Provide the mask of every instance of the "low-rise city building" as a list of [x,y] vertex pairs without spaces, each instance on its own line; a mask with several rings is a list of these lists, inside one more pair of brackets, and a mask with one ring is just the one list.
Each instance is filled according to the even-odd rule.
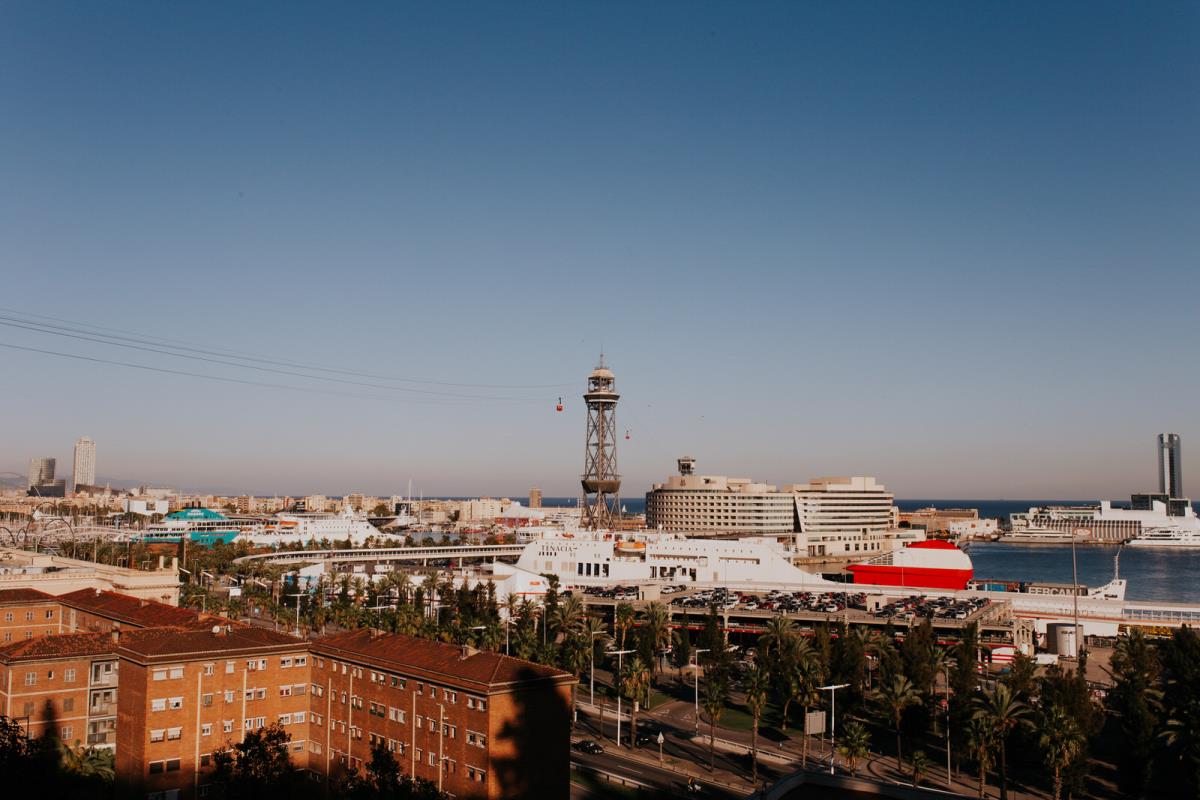
[[112,748],[116,742],[117,716],[117,669],[114,633],[74,633],[41,636],[0,646],[0,713],[19,721],[28,735],[35,737],[44,734],[49,725],[55,726],[55,733],[68,745],[84,744],[90,746]]
[[215,751],[241,739],[245,733],[278,723],[291,734],[290,753],[294,765],[304,769],[307,765],[310,673],[308,642],[258,627],[225,625],[206,630],[175,631],[160,629],[121,635],[114,652],[119,659],[120,682],[115,760],[119,795],[134,798],[191,798],[207,796]]
[[313,702],[310,723],[310,767],[333,779],[369,761],[372,744],[386,746],[405,773],[429,780],[456,798],[565,797],[569,790],[569,740],[572,676],[562,671],[498,654],[396,634],[360,629],[319,639],[312,643]]
[[125,594],[159,601],[171,605],[177,605],[179,594],[179,572],[176,560],[159,557],[157,569],[147,570],[135,569],[0,546],[0,589],[31,588],[55,595],[59,595],[85,588],[116,591]]
[[646,527],[673,533],[682,533],[695,536],[751,536],[792,534],[795,530],[795,502],[791,494],[778,491],[776,486],[741,478],[694,474],[695,460],[685,457],[678,460],[679,474],[670,476],[665,483],[654,484],[652,491],[646,494]]

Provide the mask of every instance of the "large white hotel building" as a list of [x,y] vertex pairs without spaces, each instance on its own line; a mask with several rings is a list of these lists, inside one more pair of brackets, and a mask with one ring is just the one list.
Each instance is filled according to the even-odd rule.
[[798,554],[816,557],[853,558],[884,553],[897,541],[923,537],[918,532],[898,530],[898,515],[893,495],[871,477],[816,478],[808,483],[784,486],[781,492],[776,486],[746,479],[694,474],[694,459],[680,458],[678,475],[671,475],[665,483],[655,484],[646,497],[646,527],[693,536],[766,536],[789,540]]

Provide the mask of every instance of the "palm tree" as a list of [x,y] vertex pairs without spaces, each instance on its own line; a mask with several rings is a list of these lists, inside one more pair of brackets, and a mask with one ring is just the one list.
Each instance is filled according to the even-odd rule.
[[970,748],[978,767],[978,795],[981,799],[985,797],[987,771],[992,767],[992,751],[995,741],[995,731],[982,719],[973,717],[968,723],[967,730],[967,737]]
[[620,687],[623,695],[631,700],[630,733],[630,748],[634,749],[636,745],[637,715],[639,702],[644,705],[649,693],[650,677],[650,668],[640,657],[636,655],[627,662],[624,674],[621,678]]
[[1084,737],[1075,719],[1060,706],[1052,705],[1044,710],[1039,721],[1039,746],[1042,750],[1046,765],[1051,770],[1053,777],[1053,800],[1059,800],[1062,793],[1062,770],[1078,756],[1084,744]]
[[916,750],[910,758],[910,767],[912,775],[913,784],[915,788],[920,788],[921,779],[931,766],[931,761],[923,750]]
[[783,640],[786,644],[777,655],[776,662],[784,700],[782,711],[782,729],[786,732],[790,705],[801,692],[800,679],[802,670],[807,669],[807,665],[817,657],[811,647],[809,640],[797,637],[791,637]]
[[590,663],[590,642],[586,641],[582,632],[576,630],[568,636],[564,643],[562,650],[562,665],[570,671],[576,679],[572,687],[572,720],[576,719],[576,709],[579,678]]
[[622,650],[626,649],[625,644],[626,635],[633,624],[635,619],[635,611],[632,605],[628,603],[621,603],[617,605],[614,616],[614,632],[618,641],[618,649]]
[[846,724],[838,743],[838,751],[846,761],[846,765],[854,776],[856,776],[860,760],[869,754],[870,735],[866,727],[860,722],[855,719]]
[[802,725],[803,737],[803,748],[802,763],[807,764],[810,738],[807,729],[807,721],[810,708],[820,703],[821,699],[819,688],[823,683],[825,669],[816,651],[809,648],[801,655],[793,666],[794,678],[792,685],[794,699],[802,706],[804,713]]
[[894,675],[890,683],[884,683],[876,693],[875,698],[881,710],[891,720],[896,739],[897,759],[899,767],[903,767],[901,736],[901,726],[904,712],[907,708],[920,702],[920,695],[906,676],[900,675]]
[[996,744],[999,749],[999,766],[1000,796],[1001,800],[1007,800],[1006,753],[1006,739],[1017,727],[1027,724],[1031,712],[1028,706],[1016,699],[1006,685],[998,683],[992,692],[983,694],[976,698],[976,708],[973,717],[980,719],[994,731]]
[[661,669],[660,661],[661,653],[670,647],[671,639],[670,613],[666,606],[659,602],[655,601],[648,604],[643,613],[642,625],[647,637],[652,644],[656,655],[654,667],[656,672]]
[[767,663],[772,648],[781,652],[796,635],[796,626],[792,620],[782,615],[775,615],[767,621],[764,632],[760,636],[758,640],[758,658],[763,664]]
[[715,728],[723,711],[728,695],[728,685],[722,680],[713,678],[706,681],[704,690],[703,709],[709,718],[710,730],[710,771],[715,767]]
[[579,595],[572,594],[564,598],[554,611],[553,618],[553,625],[556,637],[560,634],[567,635],[577,626],[584,615],[583,602]]
[[752,782],[757,784],[757,744],[758,732],[762,714],[766,704],[770,681],[768,671],[757,662],[748,672],[743,682],[746,704],[753,718],[752,731]]

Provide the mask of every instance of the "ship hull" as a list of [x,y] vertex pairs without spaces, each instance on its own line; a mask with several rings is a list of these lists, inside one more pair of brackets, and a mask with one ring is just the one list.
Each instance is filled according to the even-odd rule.
[[973,577],[973,569],[951,569],[927,567],[904,567],[892,565],[856,564],[847,568],[854,575],[854,584],[957,590],[965,589],[968,581]]

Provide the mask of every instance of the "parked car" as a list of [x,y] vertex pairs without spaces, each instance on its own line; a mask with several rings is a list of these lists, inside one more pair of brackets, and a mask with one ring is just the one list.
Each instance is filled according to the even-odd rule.
[[585,753],[596,755],[604,752],[604,748],[598,743],[592,740],[582,740],[574,744],[575,749]]

